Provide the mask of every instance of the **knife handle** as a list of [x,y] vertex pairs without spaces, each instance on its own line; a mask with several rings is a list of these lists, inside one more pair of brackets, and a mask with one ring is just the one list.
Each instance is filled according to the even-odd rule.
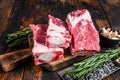
[[115,61],[119,67],[120,65],[120,57],[116,59]]

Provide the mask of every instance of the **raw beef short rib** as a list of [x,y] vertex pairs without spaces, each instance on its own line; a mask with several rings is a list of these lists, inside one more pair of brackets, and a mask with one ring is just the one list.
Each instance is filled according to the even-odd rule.
[[60,59],[58,60],[60,60],[64,58],[63,54],[64,56],[64,50],[61,48],[49,48],[46,46],[37,42],[34,40],[34,46],[32,50],[34,58],[34,61],[36,65],[37,65],[50,62],[56,60]]
[[33,32],[33,34],[34,46],[32,50],[34,58],[34,61],[36,65],[37,65],[53,61],[54,60],[56,60],[64,58],[64,55],[63,57],[64,53],[64,50],[61,48],[50,48],[45,45],[45,41],[47,36],[47,32],[46,34],[48,27],[48,25],[43,24],[33,25],[35,24],[31,24],[29,25],[31,29]]
[[90,52],[98,52],[100,51],[99,40],[99,36],[98,32],[93,24],[90,14],[87,9],[82,9],[84,10],[80,10],[74,11],[68,14],[67,17],[66,21],[68,25],[70,32],[72,36],[71,51],[72,55],[80,53],[80,54],[84,53],[83,54]]
[[71,41],[71,36],[67,28],[67,27],[63,21],[50,15],[48,16],[49,18],[49,23],[47,31],[46,45],[49,47],[56,47],[54,48],[58,47],[63,48],[68,48]]

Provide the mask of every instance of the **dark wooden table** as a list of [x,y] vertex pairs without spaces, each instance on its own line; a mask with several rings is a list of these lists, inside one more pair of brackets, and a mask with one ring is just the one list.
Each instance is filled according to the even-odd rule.
[[[6,34],[14,32],[20,28],[22,26],[28,26],[28,24],[33,23],[47,23],[47,15],[50,14],[63,20],[65,20],[67,14],[72,11],[78,9],[80,9],[87,8],[90,12],[92,16],[92,18],[96,27],[111,27],[115,29],[120,31],[120,0],[65,0],[61,1],[57,0],[51,0],[53,2],[50,2],[50,0],[1,0],[0,1],[0,52],[1,54],[5,54],[7,52],[17,50],[15,49],[8,49],[6,44],[5,42],[6,38]],[[59,76],[54,72],[49,71],[39,66],[35,66],[33,62],[34,61],[29,61],[29,62],[21,66],[20,66],[13,70],[9,72],[3,72],[1,68],[0,71],[0,80],[60,80]],[[103,80],[120,80],[120,70],[118,71]]]

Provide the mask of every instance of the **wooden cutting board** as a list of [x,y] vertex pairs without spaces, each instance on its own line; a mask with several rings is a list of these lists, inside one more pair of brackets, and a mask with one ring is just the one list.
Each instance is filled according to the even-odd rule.
[[71,64],[72,64],[81,60],[83,60],[91,56],[92,56],[92,54],[84,55],[85,56],[76,55],[74,56],[69,53],[67,54],[65,54],[65,58],[64,59],[55,61],[41,65],[51,71],[54,71],[62,69],[70,65]]
[[[18,66],[25,64],[27,62],[33,61],[31,60],[34,59],[30,57],[32,57],[32,54],[31,49],[27,48],[27,49],[20,50],[13,52],[8,53],[1,55],[0,56],[0,62],[2,69],[6,72],[11,70],[17,67]],[[69,53],[65,53],[65,57],[61,60],[59,60],[48,63],[41,65],[42,66],[46,68],[51,71],[53,71],[61,69],[75,62],[82,60],[91,56],[93,54],[89,54],[85,56],[81,56],[77,55],[73,56]]]
[[25,49],[12,52],[7,53],[0,55],[0,64],[2,68],[5,72],[9,71],[17,67],[18,66],[19,66],[26,63],[26,62],[31,61],[30,58],[31,60],[31,55],[32,55],[29,49],[29,48]]

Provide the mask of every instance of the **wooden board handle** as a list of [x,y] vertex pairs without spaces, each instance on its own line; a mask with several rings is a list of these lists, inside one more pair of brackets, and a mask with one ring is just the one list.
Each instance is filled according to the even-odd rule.
[[2,69],[6,72],[11,70],[18,66],[20,64],[22,64],[27,61],[24,60],[28,60],[26,59],[30,58],[31,54],[32,56],[30,49],[28,48],[26,49],[24,49],[13,52],[7,53],[0,55],[0,62]]
[[118,66],[120,66],[120,57],[115,60],[115,61]]

